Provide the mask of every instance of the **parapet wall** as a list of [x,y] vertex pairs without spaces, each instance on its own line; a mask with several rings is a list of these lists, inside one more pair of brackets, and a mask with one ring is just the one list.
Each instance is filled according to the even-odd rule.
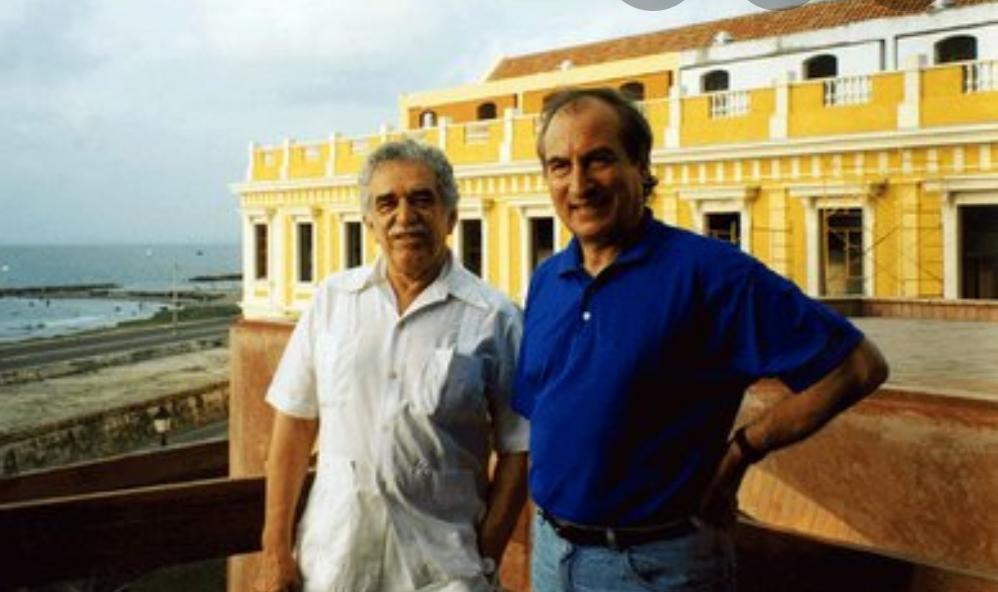
[[140,402],[6,434],[0,437],[0,476],[95,458],[115,455],[132,449],[154,439],[153,417],[161,406],[171,414],[172,430],[195,427],[227,419],[229,404],[229,383],[225,381]]
[[[866,546],[932,563],[998,577],[998,402],[884,388],[843,414],[810,439],[773,454],[749,472],[738,497],[742,510],[760,522],[828,539]],[[745,401],[739,421],[746,421],[787,392],[775,383],[755,386]]]

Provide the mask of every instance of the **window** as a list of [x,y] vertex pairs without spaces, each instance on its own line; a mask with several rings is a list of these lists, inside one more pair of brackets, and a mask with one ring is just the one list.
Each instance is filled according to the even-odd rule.
[[542,110],[546,110],[548,106],[553,98],[555,94],[556,93],[549,93],[542,98]]
[[357,267],[363,264],[363,247],[362,222],[345,222],[345,267],[350,268]]
[[960,262],[961,284],[960,297],[971,299],[998,299],[998,206],[992,205],[959,206],[960,242]]
[[421,113],[419,119],[421,128],[433,127],[437,125],[437,115],[434,111],[430,110],[426,110]]
[[863,294],[864,275],[863,262],[863,223],[862,210],[857,208],[821,210],[821,294],[826,296],[859,295]]
[[254,225],[254,250],[255,252],[254,279],[259,280],[266,279],[268,274],[268,246],[267,242],[268,236],[268,228],[266,224],[258,223]]
[[554,222],[552,218],[530,218],[530,271],[533,272],[540,264],[554,253]]
[[837,59],[834,55],[822,54],[808,59],[803,63],[804,79],[810,79],[833,78],[838,76]]
[[495,103],[491,102],[487,102],[479,105],[477,109],[477,120],[486,120],[495,119],[497,111]]
[[631,82],[623,84],[620,88],[620,92],[629,100],[637,102],[643,101],[645,97],[645,89],[643,84],[639,82]]
[[701,81],[702,91],[704,93],[725,91],[729,89],[729,73],[724,70],[714,70],[703,74]]
[[470,220],[461,220],[461,246],[460,244],[462,262],[463,266],[476,275],[482,277],[483,254],[482,247],[482,220],[472,219]]
[[739,213],[733,212],[726,212],[724,213],[713,213],[705,215],[705,234],[710,237],[729,242],[740,247],[740,223],[741,217]]
[[977,59],[977,41],[975,37],[966,35],[958,35],[941,40],[935,44],[935,64],[941,64],[965,61],[972,61]]
[[313,281],[314,277],[313,244],[313,231],[314,227],[311,222],[301,222],[296,224],[297,246],[297,281],[303,283],[309,283]]

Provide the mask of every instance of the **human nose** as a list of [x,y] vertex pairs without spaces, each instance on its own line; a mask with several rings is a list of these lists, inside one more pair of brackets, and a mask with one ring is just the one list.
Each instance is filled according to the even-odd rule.
[[568,174],[568,188],[570,196],[575,197],[579,197],[585,194],[591,184],[591,180],[584,166],[573,165]]
[[404,199],[400,199],[396,211],[396,218],[402,225],[406,225],[409,222],[415,219],[415,214],[414,209],[410,204],[408,200],[403,198]]

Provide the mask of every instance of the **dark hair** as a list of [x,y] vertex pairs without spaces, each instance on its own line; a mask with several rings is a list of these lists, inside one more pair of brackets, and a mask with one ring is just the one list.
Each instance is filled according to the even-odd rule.
[[404,140],[389,142],[378,147],[369,155],[359,176],[360,202],[362,212],[366,214],[371,207],[369,185],[378,166],[386,162],[395,161],[407,161],[422,164],[435,173],[437,184],[437,192],[448,210],[456,210],[459,194],[452,167],[443,152],[436,147],[417,142],[411,139]]
[[536,145],[537,153],[543,166],[545,158],[543,144],[549,126],[555,114],[563,108],[587,99],[600,101],[612,108],[617,116],[619,124],[619,136],[621,144],[630,160],[643,168],[645,175],[643,182],[644,196],[649,197],[659,180],[651,174],[651,151],[653,140],[651,129],[646,119],[633,102],[616,90],[608,87],[597,88],[569,88],[557,91],[547,97],[541,113],[541,123]]

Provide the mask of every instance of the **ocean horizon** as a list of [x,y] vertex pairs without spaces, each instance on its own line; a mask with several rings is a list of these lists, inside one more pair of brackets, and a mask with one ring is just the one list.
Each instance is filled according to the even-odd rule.
[[[190,278],[240,273],[241,269],[239,244],[103,244],[81,245],[0,245],[0,289],[103,284],[116,284],[121,290],[168,292],[175,286],[179,291],[238,289],[240,281],[192,283]],[[125,297],[109,299],[60,298],[56,299],[0,297],[0,343],[66,334],[115,325],[119,322],[150,317],[163,306],[155,303],[131,301]]]

